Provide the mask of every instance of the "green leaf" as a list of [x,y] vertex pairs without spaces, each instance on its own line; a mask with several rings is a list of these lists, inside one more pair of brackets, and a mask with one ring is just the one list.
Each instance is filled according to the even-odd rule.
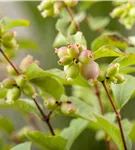
[[67,140],[66,148],[63,150],[70,150],[71,147],[73,143],[79,135],[83,132],[86,127],[87,129],[87,127],[89,123],[90,122],[83,119],[73,119],[71,122],[69,127],[62,130],[60,136],[64,138],[64,139],[68,139]]
[[5,30],[8,30],[16,27],[23,26],[29,27],[30,26],[30,22],[27,20],[9,20],[8,22],[4,27]]
[[134,91],[135,87],[135,77],[129,75],[125,75],[126,79],[127,80],[123,83],[119,84],[114,84],[112,83],[111,85],[113,94],[118,108],[120,109],[127,103],[131,96]]
[[10,149],[13,150],[31,150],[31,144],[33,143],[29,142],[24,142],[26,143],[19,144],[16,146]]
[[128,66],[133,65],[135,64],[135,54],[126,54],[126,55],[115,59],[112,63],[119,63],[120,65],[120,67],[124,67]]
[[32,101],[34,100],[26,99],[21,100],[23,99],[19,100],[17,100],[14,102],[15,103],[10,105],[8,104],[3,100],[0,100],[0,108],[11,108],[16,109],[21,112],[25,114],[33,113],[38,116],[40,116],[39,110],[37,108],[34,102]]
[[59,32],[55,38],[53,45],[54,48],[57,48],[68,45],[68,44],[65,37]]
[[103,16],[97,17],[90,16],[89,15],[88,20],[89,24],[88,22],[89,25],[92,30],[96,30],[104,28],[109,24],[110,20],[110,18],[108,17],[101,17]]
[[28,49],[33,50],[39,50],[39,46],[36,44],[37,43],[29,39],[25,38],[22,38],[18,40],[19,48],[20,49],[25,49],[23,50],[27,49],[26,50]]
[[94,59],[97,59],[103,57],[116,57],[124,55],[119,49],[113,46],[109,45],[106,45],[101,47],[93,53],[94,55]]
[[66,18],[62,18],[58,19],[58,20],[56,24],[56,28],[62,35],[66,37],[67,35],[67,31],[68,27],[70,24],[70,19],[66,19],[68,18],[64,19]]
[[14,130],[14,126],[12,122],[7,118],[4,117],[0,117],[0,130],[2,130],[9,134],[12,134]]
[[56,97],[54,98],[59,99],[61,96],[62,95],[64,94],[64,88],[62,84],[56,79],[52,77],[46,76],[47,77],[42,77],[36,78],[30,81],[33,83],[38,87],[39,87],[40,90],[44,93],[46,93],[50,95],[51,96]]
[[64,150],[64,149],[66,145],[67,140],[63,138],[60,136],[47,136],[41,132],[32,132],[30,133],[31,132],[27,133],[27,136],[29,139],[40,147],[44,149],[45,150]]
[[121,36],[116,34],[103,34],[97,38],[93,41],[91,45],[91,49],[94,51],[100,48],[100,47],[108,44],[116,47],[122,50],[124,50],[129,46],[131,45],[128,41]]
[[40,68],[35,64],[33,64],[29,66],[26,71],[26,74],[29,80],[30,80],[41,77],[54,77],[60,81],[61,83],[70,85],[75,84],[77,85],[89,87],[89,85],[87,81],[83,79],[81,75],[80,75],[74,80],[70,82],[67,81],[65,75],[65,73],[61,70],[57,69],[53,69],[47,70],[45,71]]
[[133,73],[135,72],[135,67],[123,67],[125,68],[120,68],[120,73],[124,74]]
[[133,122],[133,125],[131,130],[129,134],[130,139],[135,142],[135,122]]
[[[105,117],[98,115],[100,116],[96,115],[95,116],[97,120],[97,122],[105,131],[112,139],[116,144],[117,145],[119,150],[124,150],[123,142],[122,141],[120,132],[119,128],[112,123],[110,122],[106,119],[105,118]],[[126,143],[127,147],[128,150],[131,150],[132,144],[128,136],[125,134]]]
[[82,32],[78,31],[77,33],[76,31],[76,34],[68,36],[67,38],[67,42],[70,44],[74,43],[78,43],[82,44],[85,48],[86,49],[87,49],[87,45],[85,37],[84,37]]

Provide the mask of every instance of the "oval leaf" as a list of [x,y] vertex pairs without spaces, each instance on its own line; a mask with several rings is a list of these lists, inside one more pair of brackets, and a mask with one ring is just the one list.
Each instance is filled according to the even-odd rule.
[[29,142],[25,142],[25,143],[20,144],[10,149],[13,150],[31,150],[31,144],[33,143]]

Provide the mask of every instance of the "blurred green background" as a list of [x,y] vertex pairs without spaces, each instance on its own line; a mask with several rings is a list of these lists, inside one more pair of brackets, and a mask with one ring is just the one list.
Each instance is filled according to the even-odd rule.
[[[27,37],[28,39],[28,37],[35,41],[39,45],[40,49],[39,51],[30,51],[24,50],[17,53],[17,57],[14,61],[18,63],[19,63],[22,58],[28,54],[33,55],[35,59],[40,60],[42,68],[47,69],[58,67],[56,54],[55,56],[54,51],[54,50],[52,46],[54,40],[57,33],[55,26],[57,18],[49,18],[43,19],[40,14],[40,13],[37,9],[37,5],[41,2],[37,1],[27,1],[23,2],[0,2],[0,9],[2,12],[1,17],[5,16],[9,17],[13,19],[28,19],[31,23],[31,27],[29,28],[17,28],[17,32],[18,36]],[[95,134],[94,132],[87,129],[78,137],[76,141],[72,147],[72,150],[103,150],[105,149],[105,145],[104,141],[98,142],[96,142],[95,138]],[[109,16],[109,13],[113,10],[113,6],[111,1],[101,2],[103,1],[99,2],[98,2],[93,5],[88,9],[88,13],[90,13],[94,16]],[[14,122],[16,126],[18,129],[29,123],[26,118],[25,118],[17,112],[13,110],[9,110],[8,109],[4,110],[0,110],[0,113],[5,116],[9,116]],[[107,29],[119,31],[122,35],[128,36],[130,35],[134,35],[135,31],[135,26],[132,30],[128,31],[127,31],[124,26],[119,23],[117,19],[111,19],[111,21],[107,27]],[[135,118],[135,101],[131,100],[122,110],[122,117],[124,118],[126,117],[131,120]],[[88,43],[88,47],[90,48],[90,45],[93,40],[100,34],[91,30],[90,29],[87,24],[83,23],[81,25],[81,29],[83,32],[85,36]],[[66,117],[59,117],[53,120],[52,119],[53,125],[54,127],[58,128],[62,128],[69,125],[70,118]],[[42,128],[44,128],[44,125],[42,124]],[[47,130],[47,128],[45,125],[45,129]],[[1,77],[0,75],[1,79],[2,81],[2,75]]]

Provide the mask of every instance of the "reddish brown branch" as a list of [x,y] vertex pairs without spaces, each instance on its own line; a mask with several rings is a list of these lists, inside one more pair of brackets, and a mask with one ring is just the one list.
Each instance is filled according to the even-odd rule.
[[122,141],[124,146],[124,150],[128,150],[127,149],[126,143],[123,130],[121,122],[121,116],[119,112],[120,111],[117,111],[116,107],[112,98],[110,94],[106,85],[105,81],[103,82],[102,83],[102,84],[106,92],[112,106],[117,118],[117,120],[119,127],[121,135]]

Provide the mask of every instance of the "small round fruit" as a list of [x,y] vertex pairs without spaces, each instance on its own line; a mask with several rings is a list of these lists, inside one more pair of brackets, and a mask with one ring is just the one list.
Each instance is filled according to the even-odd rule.
[[29,66],[30,65],[33,63],[33,57],[30,55],[28,55],[24,58],[23,58],[21,62],[19,67],[20,67],[21,70],[25,71]]
[[95,61],[91,61],[90,63],[86,64],[82,64],[80,67],[80,71],[82,76],[87,80],[92,80],[90,79],[95,80],[99,75],[99,71],[100,73],[99,66]]
[[117,63],[115,64],[113,64],[109,65],[108,69],[107,70],[107,75],[108,77],[112,77],[116,75],[119,71],[119,66],[121,66]]
[[2,41],[3,46],[6,48],[10,49],[14,49],[18,48],[18,45],[15,39],[10,40],[12,41]]
[[79,56],[79,50],[77,46],[77,44],[71,44],[67,46],[68,48],[68,50],[67,51],[69,56],[73,58],[75,58]]
[[114,82],[115,84],[119,84],[124,82],[126,79],[124,75],[119,73],[115,75],[114,78],[115,79]]
[[[11,75],[15,76],[18,75],[18,74],[13,67],[9,64],[8,64],[6,68],[8,73]],[[18,66],[17,68],[16,64],[13,64],[16,68],[18,71]]]
[[35,94],[35,89],[31,84],[27,83],[23,88],[23,92],[26,96],[31,97]]
[[15,78],[16,82],[16,84],[20,87],[24,87],[28,81],[27,76],[23,74],[20,75]]
[[78,1],[76,0],[65,0],[64,2],[67,6],[72,7],[76,6],[78,3]]
[[7,94],[7,98],[6,102],[10,104],[13,103],[14,103],[14,101],[18,99],[20,97],[21,93],[20,87],[19,89],[17,86],[12,87],[14,88],[8,90]]
[[99,75],[97,79],[97,80],[101,82],[105,80],[106,79],[106,75],[104,71],[100,71]]
[[37,7],[39,11],[41,11],[45,9],[51,8],[53,6],[54,2],[53,0],[45,0],[41,2]]
[[61,108],[61,112],[66,115],[70,115],[76,113],[77,110],[76,109],[72,103],[62,103]]
[[7,31],[9,32],[5,32],[2,36],[2,40],[5,41],[10,41],[15,37],[16,33],[15,32]]
[[58,106],[55,99],[53,98],[49,98],[44,100],[44,105],[47,109],[52,110],[56,108]]
[[79,66],[75,64],[71,64],[69,65],[64,67],[64,71],[66,75],[67,80],[68,78],[72,78],[72,79],[76,78],[79,73]]
[[93,56],[91,51],[89,50],[84,50],[80,53],[79,57],[79,61],[84,64],[88,64],[89,62],[93,60]]
[[13,85],[17,84],[16,83],[14,79],[12,78],[7,78],[2,81],[2,86],[5,88],[9,89],[13,87]]
[[61,58],[66,55],[68,55],[67,50],[69,49],[67,47],[63,46],[64,47],[56,48],[55,51],[56,55],[57,54],[59,58]]
[[71,63],[72,62],[72,58],[70,56],[66,55],[61,58],[60,59],[58,62],[59,64],[65,66],[63,65],[67,65]]

